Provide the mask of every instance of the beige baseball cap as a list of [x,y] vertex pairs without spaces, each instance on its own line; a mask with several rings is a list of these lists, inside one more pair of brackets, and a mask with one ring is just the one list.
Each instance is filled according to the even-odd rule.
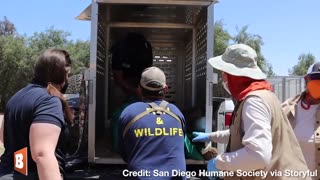
[[266,76],[258,66],[257,63],[256,58],[257,60],[257,55],[254,49],[253,50],[250,46],[243,44],[233,44],[235,45],[230,45],[225,51],[223,55],[208,59],[209,64],[214,68],[235,76],[242,76],[247,77],[258,80],[265,79],[266,79]]
[[[143,72],[141,76],[140,85],[145,89],[152,91],[159,91],[165,88],[166,86],[166,77],[164,72],[159,68],[158,67],[152,66],[153,67],[146,68]],[[157,87],[150,87],[150,83],[152,82],[156,82],[161,86]]]

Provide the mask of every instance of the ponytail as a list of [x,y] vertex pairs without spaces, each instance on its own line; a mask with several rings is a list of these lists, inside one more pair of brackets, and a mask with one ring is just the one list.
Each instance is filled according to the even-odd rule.
[[64,115],[65,120],[69,126],[73,126],[73,123],[74,115],[72,111],[68,105],[62,93],[58,90],[50,83],[49,83],[46,88],[48,93],[53,96],[55,96],[59,98],[62,104],[62,108]]

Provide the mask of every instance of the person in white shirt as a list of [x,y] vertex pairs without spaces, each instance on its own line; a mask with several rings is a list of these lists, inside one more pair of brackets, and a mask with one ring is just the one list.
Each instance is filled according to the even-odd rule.
[[[306,89],[307,90],[298,95],[285,101],[282,105],[283,109],[287,116],[290,121],[303,152],[307,165],[310,171],[318,171],[320,176],[320,167],[319,168],[320,159],[320,141],[316,139],[318,139],[320,132],[320,62],[316,62],[309,67],[306,76],[305,74]],[[319,179],[319,176],[312,179]]]
[[[279,171],[284,172],[285,170],[300,171],[308,171],[300,147],[289,122],[281,109],[281,104],[273,92],[270,84],[265,80],[266,76],[257,65],[257,53],[250,47],[243,44],[236,44],[228,47],[223,55],[209,59],[208,63],[216,69],[222,71],[222,77],[224,88],[237,102],[233,115],[230,130],[218,131],[210,133],[194,132],[193,142],[203,142],[210,141],[222,143],[229,143],[226,152],[209,161],[208,166],[208,171],[226,171],[235,172],[235,176],[241,176],[242,179],[253,178],[237,172],[255,172],[260,170],[267,174],[252,174],[257,179],[301,179],[301,177],[294,177],[291,175],[284,177],[280,176],[276,178],[269,172],[274,171]],[[224,177],[224,179],[231,179],[237,177]]]

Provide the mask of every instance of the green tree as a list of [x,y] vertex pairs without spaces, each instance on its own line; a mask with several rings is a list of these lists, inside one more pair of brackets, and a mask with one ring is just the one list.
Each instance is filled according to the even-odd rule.
[[34,64],[39,54],[43,51],[49,48],[59,48],[64,49],[69,52],[70,56],[72,60],[72,69],[71,73],[76,74],[83,70],[89,66],[90,50],[90,41],[83,41],[79,40],[75,41],[69,41],[68,38],[70,35],[70,33],[61,30],[57,30],[52,27],[43,32],[35,33],[29,38],[28,43],[31,50],[32,48],[31,55],[31,64]]
[[276,75],[274,71],[273,72],[273,67],[270,63],[266,63],[266,72],[264,73],[266,73],[268,77],[273,76],[275,76]]
[[2,111],[7,101],[22,85],[26,81],[26,77],[27,67],[25,66],[26,60],[25,58],[27,53],[26,42],[25,37],[19,36],[17,35],[15,25],[6,18],[8,17],[4,17],[2,21],[0,19],[0,78],[0,112]]
[[[229,44],[229,42],[232,38],[228,31],[224,28],[224,25],[222,20],[220,20],[215,22],[214,31],[214,56],[217,56],[222,55],[228,46]],[[213,92],[214,96],[219,97],[229,97],[229,96],[222,86],[221,75],[222,75],[221,71],[218,71],[214,69],[215,73],[219,74],[218,75],[218,84],[215,84],[213,87]]]
[[66,47],[65,48],[70,54],[71,57],[73,61],[72,62],[72,67],[71,74],[77,74],[85,69],[89,67],[90,57],[90,43],[89,41],[85,41],[77,40],[76,42],[70,41]]
[[70,33],[61,30],[57,30],[52,27],[49,28],[43,32],[35,32],[32,36],[28,38],[28,47],[32,49],[32,53],[37,56],[43,51],[49,48],[63,48],[67,46],[68,44],[68,42],[67,37],[70,36]]
[[29,76],[32,76],[33,72],[33,66],[35,63],[40,54],[44,51],[49,48],[62,48],[62,49],[67,46],[68,42],[67,37],[71,34],[69,33],[61,30],[57,30],[53,28],[55,27],[51,27],[42,32],[36,32],[31,36],[27,38],[27,46],[29,50],[27,55],[28,61],[26,62],[26,66],[28,66],[28,72]]
[[230,34],[228,32],[224,27],[223,21],[222,20],[218,20],[220,21],[215,22],[214,29],[214,54],[215,56],[222,55],[227,47],[228,47],[229,43],[229,42],[232,38]]
[[25,85],[29,80],[30,76],[28,74],[30,67],[26,66],[28,60],[26,58],[28,53],[28,49],[26,46],[26,42],[25,37],[15,37],[12,35],[8,36],[0,36],[0,78],[0,111],[2,111],[6,103],[12,95]]
[[67,39],[70,33],[61,30],[57,30],[51,27],[43,32],[38,33],[38,32],[29,37],[20,36],[14,31],[7,31],[11,33],[3,33],[0,36],[0,78],[1,76],[0,85],[0,111],[3,111],[5,105],[10,97],[29,82],[30,82],[33,76],[33,68],[34,64],[41,52],[49,48],[60,48],[68,51],[73,61],[72,64],[72,74],[78,73],[89,66],[90,48],[89,41],[79,41],[74,42]]
[[257,53],[258,58],[257,59],[257,63],[261,70],[267,74],[268,76],[275,75],[275,74],[273,71],[272,65],[268,63],[267,62],[261,51],[261,48],[264,44],[263,40],[261,36],[256,34],[252,34],[247,32],[248,28],[248,25],[245,26],[239,29],[240,28],[236,27],[237,31],[237,34],[233,37],[233,41],[236,43],[240,43],[245,44],[253,48]]
[[7,17],[5,15],[2,21],[0,19],[0,36],[4,36],[3,35],[5,36],[12,35],[16,34],[16,29],[13,23],[9,21]]
[[298,58],[298,63],[290,69],[289,70],[289,74],[291,75],[295,75],[302,76],[306,74],[309,67],[310,66],[314,63],[315,63],[315,56],[311,53],[302,53]]

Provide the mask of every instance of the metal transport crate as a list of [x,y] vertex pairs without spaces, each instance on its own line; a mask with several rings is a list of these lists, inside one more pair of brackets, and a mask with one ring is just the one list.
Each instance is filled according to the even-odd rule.
[[[133,1],[129,0],[94,0],[91,4],[85,11],[78,16],[78,19],[91,20],[90,68],[85,74],[85,78],[88,83],[89,100],[88,109],[88,159],[90,163],[107,164],[120,164],[124,163],[119,155],[111,151],[110,131],[110,117],[112,113],[112,108],[116,102],[113,97],[117,97],[118,92],[115,88],[112,75],[111,66],[111,56],[109,52],[110,46],[129,32],[137,32],[143,34],[152,45],[154,58],[154,65],[163,69],[167,77],[167,81],[169,88],[169,93],[165,96],[166,100],[176,104],[181,110],[196,107],[201,109],[205,118],[205,132],[211,132],[212,128],[212,115],[213,111],[212,96],[213,92],[212,87],[214,83],[213,68],[207,65],[207,60],[213,56],[213,40],[214,24],[213,15],[215,0],[137,0]],[[204,164],[205,161],[187,160],[187,164]],[[98,131],[104,132],[103,138],[99,138]]]

